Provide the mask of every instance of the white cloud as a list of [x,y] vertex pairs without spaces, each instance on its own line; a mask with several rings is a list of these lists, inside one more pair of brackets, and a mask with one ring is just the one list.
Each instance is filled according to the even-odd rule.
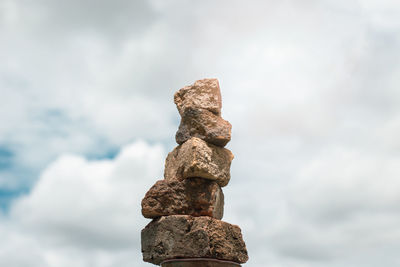
[[[28,188],[40,177],[29,195],[15,203],[0,225],[10,245],[0,246],[0,265],[11,266],[27,266],[25,260],[9,251],[21,251],[40,266],[132,266],[132,257],[140,261],[137,243],[139,224],[146,221],[138,215],[140,199],[152,183],[159,178],[163,161],[154,147],[135,143],[135,151],[148,151],[137,156],[127,145],[138,137],[150,142],[163,142],[166,147],[172,146],[174,133],[178,124],[178,115],[172,102],[173,91],[202,77],[219,77],[223,98],[223,116],[233,124],[233,138],[229,146],[235,155],[230,185],[224,189],[226,197],[226,221],[239,224],[249,247],[250,261],[246,266],[304,266],[355,267],[397,266],[398,205],[399,105],[399,5],[397,1],[312,1],[198,1],[157,0],[149,1],[114,1],[112,5],[103,1],[35,1],[4,1],[0,2],[0,147],[11,153],[9,169],[0,172],[0,188]],[[103,158],[119,147],[127,147],[115,160],[91,160],[87,158]]]
[[[12,207],[9,218],[0,221],[1,230],[6,229],[10,232],[4,237],[8,246],[0,248],[2,262],[10,266],[21,266],[29,262],[34,262],[35,266],[100,266],[114,266],[119,263],[125,266],[137,265],[141,262],[140,251],[140,230],[150,221],[143,218],[140,211],[140,202],[145,193],[155,181],[161,178],[165,154],[163,147],[159,145],[151,146],[142,141],[138,141],[123,148],[116,158],[111,160],[99,160],[89,161],[80,156],[74,155],[65,155],[60,157],[52,163],[44,170],[35,186],[29,194],[19,199]],[[7,253],[13,249],[15,253]],[[32,246],[33,250],[28,249]]]
[[[400,186],[398,178],[400,174],[400,157],[380,154],[369,154],[345,147],[328,147],[306,162],[298,169],[290,171],[293,177],[287,178],[281,175],[282,182],[278,184],[270,182],[264,184],[270,188],[255,187],[255,181],[247,181],[251,186],[235,186],[233,200],[228,196],[227,203],[231,203],[234,213],[229,215],[230,219],[243,226],[249,247],[250,257],[253,252],[254,266],[262,266],[263,261],[271,262],[277,266],[325,266],[334,267],[367,266],[374,267],[384,263],[388,266],[395,266],[400,262],[396,252],[400,249],[399,241],[400,236],[399,225]],[[247,196],[246,201],[234,201],[242,194]],[[249,203],[257,203],[255,207],[248,207]],[[243,192],[252,192],[249,195]]]
[[[347,219],[348,216],[356,216],[360,213],[390,212],[396,212],[400,202],[400,181],[397,179],[400,174],[400,158],[381,155],[371,155],[341,148],[327,150],[314,160],[299,173],[299,179],[294,187],[294,198],[291,203],[297,207],[294,209],[300,212],[303,211],[311,216],[315,216],[325,222],[336,223],[342,219]],[[308,192],[303,197],[299,192]]]

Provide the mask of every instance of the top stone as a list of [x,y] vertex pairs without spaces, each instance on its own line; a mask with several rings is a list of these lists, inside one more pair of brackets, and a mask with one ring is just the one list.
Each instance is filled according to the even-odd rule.
[[174,101],[180,114],[183,115],[187,108],[199,108],[208,110],[216,115],[220,116],[222,104],[221,100],[221,96],[219,84],[217,79],[204,79],[196,81],[193,85],[184,87],[175,93],[174,97]]

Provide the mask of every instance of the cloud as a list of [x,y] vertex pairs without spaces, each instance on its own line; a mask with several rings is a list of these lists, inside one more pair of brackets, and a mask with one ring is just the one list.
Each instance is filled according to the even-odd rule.
[[[137,138],[145,138],[150,141],[163,140],[170,131],[173,120],[169,117],[174,106],[155,102],[152,95],[146,93],[146,81],[141,78],[143,72],[140,68],[144,61],[137,59],[153,52],[145,50],[149,37],[138,35],[132,35],[134,31],[147,32],[154,21],[152,8],[147,1],[122,1],[109,6],[106,2],[67,2],[41,1],[33,5],[26,2],[3,1],[1,11],[8,16],[3,17],[1,44],[0,84],[2,95],[0,102],[0,146],[6,146],[14,156],[3,169],[15,168],[10,172],[2,171],[0,187],[9,190],[19,190],[29,188],[33,185],[38,174],[49,162],[62,153],[77,153],[98,158]],[[125,26],[123,41],[109,35],[118,34],[115,28],[121,29],[120,24]],[[154,125],[158,125],[158,130],[154,132]],[[101,23],[105,23],[108,27],[102,27]]]
[[[137,141],[124,147],[114,159],[90,161],[78,155],[63,155],[53,162],[43,171],[31,192],[13,204],[9,218],[0,221],[0,227],[10,230],[5,237],[7,247],[0,248],[2,255],[2,262],[8,266],[21,266],[27,262],[34,262],[35,266],[69,266],[73,264],[79,266],[114,266],[118,263],[126,266],[134,264],[138,265],[141,261],[140,250],[140,231],[149,221],[141,217],[140,202],[146,191],[155,181],[161,178],[165,152],[161,145],[155,145],[151,146],[142,141]],[[19,255],[23,253],[24,257],[14,257],[16,251]],[[6,253],[11,249],[15,249],[14,253]],[[29,251],[31,245],[36,249]],[[70,258],[73,254],[75,258]]]
[[40,34],[44,34],[50,37],[60,36],[69,37],[70,34],[74,35],[78,32],[85,33],[101,33],[106,36],[111,37],[122,37],[128,33],[130,35],[143,32],[156,17],[155,13],[148,1],[131,1],[121,0],[111,3],[107,1],[68,1],[67,3],[63,1],[54,1],[42,0],[38,1],[34,4],[29,1],[11,1],[5,0],[2,5],[3,20],[1,21],[3,25],[17,27],[23,27]]
[[[232,204],[234,212],[229,219],[243,226],[249,247],[250,257],[253,252],[254,266],[262,266],[262,259],[278,266],[378,266],[382,262],[390,266],[398,264],[397,252],[399,248],[400,233],[397,228],[400,221],[399,213],[400,191],[399,183],[397,178],[400,174],[398,157],[394,156],[363,153],[347,147],[328,147],[316,155],[297,170],[291,172],[292,177],[286,178],[281,175],[281,183],[268,182],[269,188],[256,187],[255,182],[246,181],[251,184],[233,188],[234,192],[225,202]],[[246,195],[246,201],[235,201],[244,192],[251,192],[251,195]],[[256,203],[256,207],[246,207],[249,203]]]
[[[296,198],[292,200],[292,204],[296,206],[296,211],[310,212],[312,216],[316,216],[316,219],[324,222],[335,223],[350,216],[356,216],[360,214],[367,213],[396,212],[400,199],[399,194],[399,182],[397,178],[400,172],[399,165],[399,159],[396,157],[380,156],[366,154],[362,154],[358,151],[353,151],[342,148],[337,148],[326,151],[302,170],[299,176],[298,184],[293,185],[297,193],[293,194]],[[307,192],[307,196],[300,196],[300,191]]]
[[281,266],[298,267],[397,266],[398,212],[397,170],[399,121],[399,34],[398,3],[394,1],[256,1],[181,1],[171,0],[95,2],[87,1],[5,1],[0,2],[0,189],[0,201],[10,209],[3,216],[0,226],[10,245],[0,246],[2,266],[26,266],[24,259],[10,253],[11,249],[21,251],[40,266],[132,266],[133,259],[140,260],[136,239],[141,219],[134,217],[142,196],[159,175],[163,164],[161,159],[142,169],[151,159],[144,154],[138,158],[126,151],[130,163],[121,168],[125,151],[113,157],[121,147],[129,148],[133,140],[143,139],[145,143],[135,143],[136,151],[153,151],[152,143],[160,143],[169,151],[180,119],[172,101],[173,91],[204,77],[219,77],[223,98],[223,117],[233,124],[233,137],[228,146],[235,155],[231,183],[224,189],[226,200],[225,221],[241,225],[250,255],[248,266]]

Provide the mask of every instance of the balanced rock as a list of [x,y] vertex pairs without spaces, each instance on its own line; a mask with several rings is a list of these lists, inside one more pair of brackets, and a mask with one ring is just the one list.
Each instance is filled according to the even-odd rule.
[[175,137],[178,144],[182,144],[192,137],[197,137],[202,139],[210,143],[218,146],[223,147],[230,141],[231,137],[231,124],[227,121],[207,110],[188,107],[182,115],[181,123]]
[[245,263],[248,259],[246,247],[239,227],[210,217],[194,217],[186,215],[173,215],[160,218],[149,223],[141,232],[141,241],[143,257],[144,261],[158,265],[163,261],[168,259],[185,258],[211,258],[231,261],[239,263]]
[[159,180],[146,194],[142,202],[142,213],[145,218],[154,218],[169,215],[176,215],[209,216],[218,219],[222,219],[223,215],[224,201],[224,195],[219,185],[215,182],[199,178],[195,178],[182,181],[174,180],[170,181],[164,180]]
[[181,145],[176,147],[173,151],[168,154],[165,164],[164,176],[166,180],[181,180],[194,177],[198,177],[215,181],[222,187],[228,184],[230,177],[230,168],[231,162],[234,157],[230,150],[209,144],[201,139],[193,137]]
[[186,109],[190,107],[195,108],[199,108],[208,110],[217,115],[221,115],[221,108],[222,106],[220,89],[219,84],[217,79],[205,79],[196,81],[193,85],[186,86],[175,93],[174,97],[174,101],[177,107],[180,114],[182,115],[185,113]]

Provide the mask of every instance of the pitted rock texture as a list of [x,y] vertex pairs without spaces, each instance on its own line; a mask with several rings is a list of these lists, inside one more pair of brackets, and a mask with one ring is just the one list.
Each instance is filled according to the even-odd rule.
[[142,202],[142,213],[145,218],[154,218],[169,215],[176,215],[209,216],[218,219],[222,219],[223,215],[224,201],[224,195],[219,185],[215,182],[199,178],[195,178],[182,181],[172,180],[173,181],[161,180],[157,181],[155,185],[147,192]]
[[181,145],[176,147],[173,151],[168,154],[165,164],[164,176],[166,180],[181,180],[194,177],[202,178],[216,181],[221,187],[226,186],[230,179],[230,165],[234,157],[230,150],[209,144],[201,139],[193,137]]
[[175,137],[178,144],[182,144],[192,137],[197,137],[209,143],[213,144],[217,146],[224,147],[231,139],[231,124],[227,121],[207,110],[201,109],[191,108],[187,108],[182,116],[181,122],[178,130]]
[[207,258],[197,258],[193,259],[181,259],[169,260],[160,264],[163,267],[240,267],[241,265],[237,263],[229,261],[225,261]]
[[210,217],[194,217],[186,215],[172,215],[159,218],[151,222],[143,229],[141,233],[143,260],[158,265],[163,261],[168,259],[185,258],[212,258],[231,261],[241,263],[245,263],[248,259],[246,247],[241,235],[241,231],[239,227]]
[[186,86],[175,93],[174,97],[174,101],[180,114],[183,115],[188,107],[199,108],[208,110],[213,113],[217,115],[221,115],[221,109],[222,105],[220,89],[219,84],[217,79],[204,79],[196,81],[193,85]]

